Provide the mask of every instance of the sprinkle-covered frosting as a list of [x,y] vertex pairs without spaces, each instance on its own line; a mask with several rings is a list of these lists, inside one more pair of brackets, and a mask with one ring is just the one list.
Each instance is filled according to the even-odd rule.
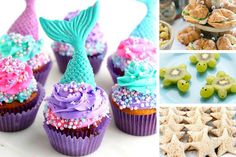
[[156,47],[149,41],[145,39],[139,38],[131,37],[127,39],[123,41],[122,41],[118,47],[117,51],[113,56],[112,58],[114,66],[119,68],[123,71],[124,71],[131,61],[145,61],[149,62],[154,65],[156,64],[157,60],[156,61],[157,57]]
[[156,108],[156,93],[152,93],[146,94],[132,90],[132,91],[126,88],[127,87],[122,87],[117,84],[112,87],[112,98],[114,102],[118,105],[121,110],[124,109],[128,108],[131,110],[145,109],[149,109]]
[[[105,53],[107,50],[107,44],[104,40],[103,33],[101,32],[99,24],[97,23],[92,30],[88,36],[86,41],[85,42],[85,48],[88,56],[93,56],[97,54],[105,54]],[[71,45],[66,43],[54,42],[52,45],[52,47],[53,51],[58,53],[63,56],[72,56],[74,51],[74,49]],[[77,12],[71,12],[63,19],[68,21],[72,19],[79,14],[79,11],[75,11]]]
[[62,130],[66,128],[71,129],[76,129],[84,127],[89,127],[99,121],[103,118],[108,116],[109,112],[108,103],[108,99],[106,93],[100,88],[96,87],[95,91],[92,86],[87,84],[81,83],[79,84],[75,82],[72,82],[68,84],[63,84],[57,83],[59,84],[54,85],[54,89],[52,95],[47,100],[48,104],[47,108],[45,112],[45,116],[47,124],[51,124],[56,128]]
[[28,65],[34,70],[36,70],[43,66],[44,65],[50,62],[50,58],[48,54],[47,56],[45,53],[40,53],[36,55],[35,55],[32,59],[28,61]]
[[17,101],[22,102],[30,97],[33,92],[37,91],[37,85],[36,81],[33,76],[33,73],[31,69],[27,64],[23,63],[18,60],[11,57],[7,57],[0,60],[0,106],[3,102],[7,103],[11,103],[15,100],[19,100]]
[[156,88],[157,80],[156,71],[154,67],[147,63],[141,62],[131,62],[128,67],[125,71],[125,75],[121,77],[118,77],[118,84],[113,87],[112,90],[112,97],[114,102],[119,105],[120,109],[123,109],[128,108],[132,110],[142,109],[146,109],[155,108],[156,106]]
[[35,41],[35,39],[31,36],[29,35],[25,36],[20,35],[22,34],[13,33],[9,33],[11,34],[6,34],[1,37],[0,40],[0,50],[1,56],[2,58],[10,56],[23,62],[26,62],[35,56],[35,55],[40,53],[42,45],[42,40]]
[[147,63],[141,62],[131,62],[125,72],[124,76],[120,77],[117,78],[118,85],[123,87],[127,87],[130,90],[134,90],[143,93],[151,93],[155,92],[156,88],[156,83],[157,77],[156,70],[154,67]]

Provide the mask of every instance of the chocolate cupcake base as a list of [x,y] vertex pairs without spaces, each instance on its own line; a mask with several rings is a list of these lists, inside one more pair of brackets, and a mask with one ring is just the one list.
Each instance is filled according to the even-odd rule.
[[113,105],[111,104],[114,118],[116,126],[122,131],[131,135],[140,136],[147,136],[152,135],[156,133],[156,124],[157,122],[156,113],[155,113],[148,115],[133,115],[125,113],[118,109]]
[[41,84],[38,84],[38,97],[36,103],[35,101],[29,102],[28,106],[35,106],[31,108],[30,107],[27,111],[23,111],[18,113],[5,113],[5,114],[0,116],[0,131],[7,132],[14,132],[22,130],[27,128],[32,125],[32,124],[34,121],[37,114],[39,108],[42,102],[45,95],[45,92]]
[[110,122],[110,119],[108,118],[107,117],[104,121],[104,123],[101,123],[98,127],[98,134],[94,135],[90,134],[90,136],[87,136],[83,138],[81,137],[77,138],[76,136],[72,136],[64,134],[62,132],[54,130],[54,129],[45,123],[44,124],[44,128],[46,132],[50,142],[53,148],[57,151],[63,154],[73,156],[83,156],[92,153],[98,149],[101,144],[103,138],[105,133],[105,131],[108,126]]
[[[100,54],[92,56],[88,56],[88,58],[93,69],[94,74],[97,74],[99,71],[104,57],[106,53],[102,54]],[[54,52],[57,62],[60,72],[63,73],[65,72],[67,65],[71,59],[73,57],[69,56],[63,56],[58,53],[60,52]]]
[[107,62],[108,71],[109,71],[113,81],[116,85],[117,81],[117,78],[124,75],[124,74],[125,73],[120,70],[114,68],[114,65],[112,61],[112,56],[109,56]]
[[33,73],[35,78],[37,81],[38,82],[44,86],[48,77],[50,71],[52,67],[52,61],[49,62],[45,65],[43,66],[45,67],[41,67],[43,68],[37,71],[34,71]]

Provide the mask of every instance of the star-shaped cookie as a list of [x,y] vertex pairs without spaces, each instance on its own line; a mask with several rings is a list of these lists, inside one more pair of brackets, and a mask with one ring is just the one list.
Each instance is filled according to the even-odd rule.
[[202,111],[198,108],[194,111],[191,111],[186,114],[190,117],[185,117],[184,119],[187,123],[191,124],[196,123],[197,120],[200,116],[203,123],[206,123],[212,120],[212,117]]
[[168,157],[186,157],[185,152],[186,148],[187,150],[189,146],[189,144],[184,143],[180,141],[179,140],[176,135],[173,135],[171,140],[170,143],[160,145],[161,150],[162,150],[166,153]]
[[190,131],[200,131],[204,129],[205,128],[209,129],[210,130],[213,128],[207,125],[202,121],[201,117],[198,117],[196,121],[194,121],[196,122],[192,124],[188,124],[184,126]]
[[174,131],[168,127],[167,126],[163,132],[163,134],[162,134],[160,139],[160,143],[163,144],[170,142],[171,138],[172,140],[173,135],[177,135],[175,136],[179,139],[182,138],[185,134],[186,133],[182,131],[178,132],[180,131],[176,132]]
[[229,153],[236,155],[236,145],[235,147],[236,142],[236,138],[229,135],[228,131],[226,130],[228,129],[224,129],[222,136],[221,135],[220,139],[222,142],[218,149],[217,154],[219,156],[221,156],[228,152]]
[[230,119],[234,118],[236,111],[230,110],[229,111],[226,107],[222,107],[217,111],[219,112],[214,112],[210,114],[212,117],[218,120],[222,118],[222,116],[226,116]]
[[200,137],[196,138],[200,140],[196,142],[192,142],[191,141],[190,146],[197,150],[198,154],[198,157],[203,157],[207,156],[212,157],[217,157],[215,150],[221,143],[221,141],[217,138],[210,138],[208,135],[208,130],[209,129],[205,128],[200,132],[199,131],[199,136]]
[[160,127],[160,132],[162,133],[168,128],[169,128],[175,132],[181,131],[184,127],[184,125],[183,124],[179,124],[175,121],[174,117],[170,117],[168,122],[164,124],[161,124]]
[[216,127],[216,129],[212,129],[211,132],[213,134],[219,137],[220,136],[223,134],[224,129],[228,129],[227,130],[231,137],[232,136],[236,133],[235,121],[227,118],[222,118],[222,119],[214,121],[212,124]]
[[182,115],[178,115],[178,110],[177,112],[174,108],[170,108],[166,116],[160,117],[160,124],[164,124],[169,123],[167,122],[171,119],[169,118],[175,118],[173,119],[177,122],[175,123],[181,123],[183,121],[184,117]]

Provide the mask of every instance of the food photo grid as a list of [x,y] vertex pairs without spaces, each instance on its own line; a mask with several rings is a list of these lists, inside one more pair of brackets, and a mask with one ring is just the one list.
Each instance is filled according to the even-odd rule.
[[232,0],[160,0],[159,21],[159,72],[159,89],[158,112],[159,156],[164,157],[231,157],[236,156],[236,95],[236,78],[235,61],[236,53],[235,40],[236,1]]
[[0,21],[1,25],[0,30],[0,152],[0,157],[53,157],[76,156],[101,157],[108,156],[117,157],[148,156],[153,157],[158,156],[157,111],[157,72],[157,44],[158,40],[157,25],[158,0],[93,0],[87,1],[75,0],[10,0],[2,2],[0,6]]

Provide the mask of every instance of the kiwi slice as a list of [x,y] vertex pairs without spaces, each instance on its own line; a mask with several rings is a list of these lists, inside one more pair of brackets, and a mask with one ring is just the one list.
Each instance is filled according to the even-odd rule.
[[216,76],[217,77],[212,76],[208,76],[206,79],[207,82],[205,86],[201,89],[200,94],[203,98],[209,98],[216,92],[218,94],[219,98],[224,99],[227,97],[228,93],[236,93],[236,81],[232,77],[228,75],[224,72],[223,71],[219,71]]
[[189,72],[188,73],[187,68],[185,64],[180,64],[182,65],[171,67],[165,68],[161,68],[160,71],[160,78],[164,79],[163,80],[163,86],[167,87],[174,84],[178,86],[177,87],[180,91],[185,92],[187,92],[190,86],[189,81],[191,80],[191,76]]
[[217,63],[218,58],[219,60],[220,54],[216,53],[197,53],[192,55],[191,55],[189,59],[190,59],[190,63],[191,62],[194,64],[196,64],[196,68],[199,73],[203,73],[206,72],[208,68],[215,68]]

